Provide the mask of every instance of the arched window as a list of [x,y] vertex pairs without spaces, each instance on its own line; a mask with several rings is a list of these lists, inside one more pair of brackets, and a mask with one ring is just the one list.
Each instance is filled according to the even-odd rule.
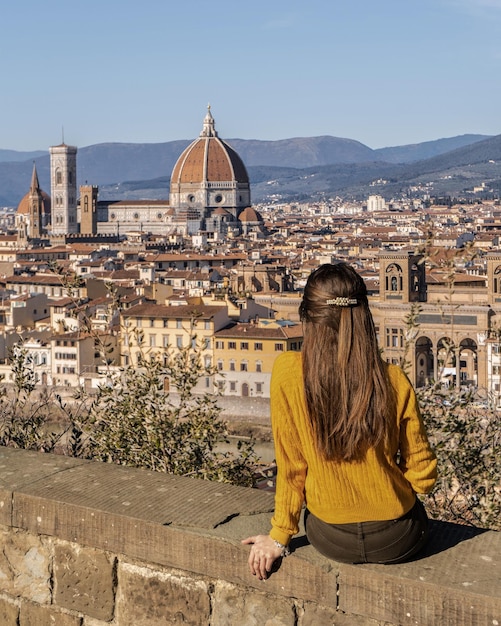
[[500,282],[501,266],[497,266],[494,271],[493,289],[493,293],[500,293]]
[[397,292],[402,291],[403,287],[403,273],[401,268],[398,264],[392,263],[386,268],[386,272],[385,283],[386,291]]

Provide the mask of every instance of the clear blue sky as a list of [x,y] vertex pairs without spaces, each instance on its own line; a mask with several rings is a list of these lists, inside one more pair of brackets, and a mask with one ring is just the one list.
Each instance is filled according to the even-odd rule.
[[80,147],[105,142],[160,142],[197,137],[209,102],[221,138],[268,139],[329,135],[357,140],[373,148],[409,144],[468,133],[501,134],[501,0],[251,0],[109,0],[63,1],[18,0],[5,4],[0,23],[0,149],[45,150],[61,141],[63,127],[65,142]]

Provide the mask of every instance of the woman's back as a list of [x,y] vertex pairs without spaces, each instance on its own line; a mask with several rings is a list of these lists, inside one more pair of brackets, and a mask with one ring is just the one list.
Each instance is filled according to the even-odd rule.
[[[414,492],[425,493],[433,485],[435,478],[435,466],[434,455],[427,444],[426,435],[412,386],[401,369],[395,366],[388,366],[389,378],[396,397],[395,421],[389,437],[370,448],[358,459],[349,461],[339,460],[326,460],[318,451],[312,426],[307,414],[302,377],[302,354],[288,351],[276,359],[271,382],[271,410],[277,465],[284,470],[277,476],[277,499],[291,497],[288,489],[282,491],[280,481],[288,482],[294,475],[300,476],[304,473],[304,489],[307,505],[310,511],[330,524],[397,518],[411,507],[415,497]],[[397,463],[397,453],[401,448],[413,450],[412,458],[404,468]],[[288,522],[274,518],[278,526]],[[277,501],[276,511],[282,510]]]

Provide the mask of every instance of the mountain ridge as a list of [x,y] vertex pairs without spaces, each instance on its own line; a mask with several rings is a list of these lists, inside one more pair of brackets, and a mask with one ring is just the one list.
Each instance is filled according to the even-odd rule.
[[[258,202],[279,195],[282,199],[295,198],[345,192],[355,196],[369,193],[369,189],[360,189],[381,177],[394,179],[392,191],[432,172],[439,181],[443,172],[455,168],[464,168],[468,162],[481,163],[501,160],[501,136],[491,136],[467,134],[418,144],[372,149],[358,141],[326,135],[317,137],[299,137],[277,141],[234,139],[224,140],[236,150],[246,165],[251,180],[253,201]],[[170,174],[178,157],[191,140],[177,140],[169,142],[149,144],[113,143],[96,144],[78,149],[78,182],[99,185],[101,199],[167,198]],[[34,161],[37,167],[41,188],[50,191],[50,158],[48,153],[29,152],[26,160],[20,160],[21,153],[16,152],[14,161],[2,161],[3,156],[12,151],[0,150],[0,205],[16,206],[28,191]],[[488,175],[489,180],[501,179],[499,166],[496,162],[489,173],[482,168],[474,173],[472,184]],[[459,183],[469,175],[460,174],[454,179]],[[154,190],[154,195],[147,195]]]

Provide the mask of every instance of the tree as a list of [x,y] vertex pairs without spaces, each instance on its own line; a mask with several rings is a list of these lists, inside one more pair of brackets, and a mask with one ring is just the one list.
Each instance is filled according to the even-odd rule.
[[21,339],[10,351],[9,358],[14,381],[11,385],[3,384],[0,390],[0,445],[46,452],[62,452],[76,457],[80,448],[80,432],[75,417],[82,411],[82,405],[79,401],[69,405],[64,403],[59,395],[50,391],[46,386],[38,390],[36,384],[36,376],[31,358]]
[[437,384],[431,383],[417,390],[418,398],[431,441],[437,455],[439,476],[436,486],[425,504],[433,518],[501,530],[501,438],[499,414],[486,403],[477,401],[474,390],[449,390]]
[[257,461],[252,441],[237,443],[238,454],[222,451],[217,447],[223,442],[227,442],[227,426],[221,419],[216,395],[206,392],[197,394],[194,390],[201,378],[212,377],[215,372],[212,366],[203,363],[203,346],[195,335],[196,319],[192,319],[188,345],[181,348],[167,348],[161,351],[146,350],[140,329],[130,330],[140,348],[138,367],[130,365],[122,368],[100,385],[91,407],[87,423],[82,425],[82,430],[88,433],[87,447],[90,458],[180,475],[187,475],[248,486],[252,485],[255,465]]

